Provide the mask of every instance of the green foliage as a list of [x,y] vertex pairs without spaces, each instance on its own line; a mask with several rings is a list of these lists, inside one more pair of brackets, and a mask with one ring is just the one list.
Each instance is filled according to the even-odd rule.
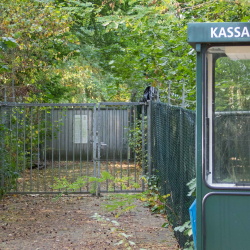
[[44,145],[46,141],[50,141],[52,137],[56,138],[61,124],[62,120],[58,120],[58,122],[53,124],[53,135],[52,132],[52,124],[48,118],[50,114],[49,108],[46,109],[47,120],[44,119],[45,113],[45,108],[35,107],[1,107],[0,116],[0,164],[3,166],[0,171],[0,179],[3,178],[4,187],[2,187],[6,192],[16,188],[16,183],[20,177],[20,173],[25,171],[25,169],[31,169],[41,164],[43,151],[42,145]]
[[42,101],[51,102],[55,101],[74,102],[118,101],[139,100],[142,96],[144,88],[149,85],[157,87],[159,85],[161,100],[166,102],[168,94],[168,84],[171,80],[171,102],[176,105],[180,104],[182,93],[182,78],[186,83],[186,95],[187,105],[190,109],[195,107],[196,90],[195,83],[195,69],[196,53],[187,42],[187,22],[247,22],[249,18],[249,4],[246,0],[232,1],[202,1],[198,0],[190,1],[173,0],[167,1],[103,1],[71,0],[39,1],[3,0],[0,6],[4,14],[0,17],[1,29],[0,47],[1,51],[0,71],[5,73],[0,80],[2,85],[10,86],[14,78],[15,85],[20,87],[29,86],[30,97],[32,101]]
[[[177,231],[178,231],[184,234],[185,235],[189,236],[189,237],[193,235],[191,224],[191,221],[188,221],[186,222],[182,225],[178,227],[175,227],[174,230]],[[194,241],[192,241],[188,240],[185,244],[184,248],[182,249],[185,250],[195,250],[194,243]]]
[[[0,38],[0,52],[1,52],[7,51],[8,49],[13,48],[17,48],[15,47],[19,44],[17,44],[16,40],[11,37],[4,37]],[[4,57],[1,53],[0,56],[0,73],[8,72],[10,71],[8,67],[4,61]]]
[[[1,184],[0,189],[0,201],[5,193],[16,187],[16,180],[19,176],[19,173],[14,160],[12,158],[9,151],[8,151],[7,147],[3,147],[4,143],[3,139],[0,148],[0,163],[2,167],[1,166],[0,173],[0,182],[4,184],[3,187]],[[3,133],[8,133],[8,129],[0,123],[0,135],[5,134]]]
[[196,198],[196,178],[192,179],[189,183],[188,181],[187,185],[188,186],[190,191],[189,192],[187,195],[188,196],[195,196]]
[[136,207],[138,207],[133,203],[137,200],[141,198],[142,194],[141,193],[139,194],[115,194],[109,195],[109,196],[108,200],[112,203],[110,204],[103,204],[102,206],[109,211],[116,212],[116,218],[120,216],[121,214],[132,210]]
[[144,116],[144,131],[142,131],[142,115],[140,115],[139,119],[136,119],[131,125],[128,129],[128,134],[127,132],[126,136],[128,139],[129,146],[132,150],[132,151],[136,153],[136,162],[141,168],[143,163],[144,163],[144,166],[147,166],[147,157],[146,148],[144,148],[144,152],[143,154],[142,141],[142,136],[144,133],[144,141],[147,141],[147,118],[148,117]]
[[[182,225],[174,228],[174,231],[178,231],[189,237],[193,235],[191,223],[191,221],[187,221]],[[196,196],[196,178],[193,178],[189,183],[187,183],[188,188],[189,186],[190,193],[189,191],[188,196]],[[194,241],[190,240],[190,237],[185,244],[184,249],[182,250],[194,250]]]
[[159,85],[161,100],[166,102],[168,94],[168,82],[171,81],[171,103],[177,105],[181,103],[182,89],[182,78],[186,83],[186,98],[188,108],[194,108],[196,95],[195,78],[195,70],[196,52],[187,44],[187,22],[247,22],[250,14],[248,1],[244,0],[202,1],[198,0],[190,1],[173,0],[167,1],[103,1],[71,0],[39,1],[3,0],[0,5],[3,14],[0,18],[1,27],[0,54],[1,52],[0,70],[3,76],[0,80],[1,84],[11,86],[13,79],[17,87],[23,88],[29,86],[28,93],[22,96],[31,97],[30,101],[63,102],[82,102],[139,100],[142,96],[144,88],[149,85],[157,87]]
[[146,174],[144,178],[145,178],[145,180],[148,184],[148,190],[150,190],[150,192],[158,192],[159,190],[158,185],[159,177],[156,175],[150,175]]
[[[165,207],[166,199],[171,195],[169,194],[165,195],[161,195],[159,191],[158,184],[158,180],[159,180],[157,176],[153,175],[149,176],[147,175],[143,177],[143,178],[147,184],[147,189],[142,195],[141,200],[145,202],[144,205],[144,206],[149,207],[152,213],[159,213],[163,215],[165,214]],[[168,223],[164,223],[161,227],[165,227],[167,224]]]
[[[196,52],[187,44],[187,22],[194,22],[249,21],[249,6],[245,0],[239,1],[177,1],[173,0],[167,1],[96,1],[63,1],[58,1],[74,20],[71,30],[79,39],[81,55],[94,70],[98,70],[99,74],[93,76],[93,81],[98,78],[99,83],[108,90],[108,96],[99,91],[100,85],[96,84],[98,90],[93,90],[91,94],[97,98],[106,98],[106,100],[140,100],[144,89],[148,85],[159,86],[162,101],[167,100],[168,81],[171,81],[172,104],[178,105],[181,101],[182,91],[182,78],[186,83],[186,98],[188,108],[194,108],[196,95],[195,78],[195,70]],[[103,81],[108,74],[112,79],[108,85]]]
[[175,231],[184,232],[184,236],[185,235],[191,236],[192,234],[191,221],[188,221],[186,222],[182,225],[174,228]]
[[[31,2],[27,0],[3,0],[0,4],[2,12],[0,19],[1,26],[0,33],[1,38],[0,42],[1,50],[1,67],[0,69],[3,73],[0,79],[0,85],[10,86],[14,83],[15,87],[19,89],[16,101],[50,102],[57,101],[64,96],[64,92],[69,90],[60,84],[60,75],[56,72],[56,68],[59,67],[67,61],[69,57],[75,54],[74,44],[77,43],[77,39],[73,34],[68,32],[70,26],[71,20],[70,16],[66,13],[57,8],[53,0],[49,1],[35,1]],[[4,98],[1,94],[0,98]]]
[[105,171],[104,170],[101,174],[102,178],[95,177],[83,176],[78,178],[75,182],[71,183],[65,178],[61,178],[61,179],[55,177],[55,184],[53,185],[53,189],[59,189],[59,190],[64,189],[66,190],[62,193],[66,192],[68,194],[75,191],[79,189],[88,183],[92,185],[91,189],[91,193],[94,194],[97,188],[97,183],[107,182],[105,181],[109,180],[110,185],[109,186],[109,191],[113,191],[113,188],[114,184],[118,184],[119,183],[122,185],[123,189],[127,189],[128,190],[132,188],[140,188],[139,184],[133,181],[132,177],[114,178],[109,172]]
[[[104,223],[102,226],[111,226],[111,232],[113,233],[117,231],[118,231],[118,229],[112,226],[120,226],[118,222],[114,220],[111,221],[109,218],[102,216],[97,213],[90,217],[96,220],[96,221]],[[122,238],[123,239],[113,244],[116,246],[124,245],[122,246],[126,247],[126,249],[130,250],[131,248],[131,246],[135,246],[136,244],[132,241],[129,240],[129,236],[130,237],[133,235],[128,235],[123,232],[122,233],[118,233],[117,237],[120,238]]]

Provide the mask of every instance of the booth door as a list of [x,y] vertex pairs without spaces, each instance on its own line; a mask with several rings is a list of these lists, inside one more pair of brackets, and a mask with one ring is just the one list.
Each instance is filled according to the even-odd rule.
[[237,250],[250,249],[250,150],[250,46],[212,46],[207,49],[205,56],[205,87],[204,124],[205,151],[204,153],[205,161],[203,175],[203,180],[205,184],[212,192],[205,194],[203,201],[203,239],[204,249],[209,250]]

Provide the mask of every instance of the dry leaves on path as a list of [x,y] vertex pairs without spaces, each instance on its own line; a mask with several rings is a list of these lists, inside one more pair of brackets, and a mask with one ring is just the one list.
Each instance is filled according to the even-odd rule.
[[[67,197],[63,197],[53,202],[53,196],[47,195],[15,195],[13,196],[6,196],[0,203],[0,250],[4,249],[19,250],[23,249],[28,250],[69,249],[73,250],[84,249],[108,250],[117,249],[127,249],[122,245],[114,245],[122,239],[120,233],[131,235],[129,239],[136,244],[132,249],[173,250],[179,249],[177,242],[171,230],[167,228],[160,228],[165,219],[160,216],[152,215],[147,208],[143,207],[141,202],[138,201],[138,207],[132,212],[125,213],[116,219],[114,214],[106,211],[101,206],[101,202],[106,202],[100,199],[90,196],[78,196],[72,195]],[[115,232],[110,225],[104,224],[90,217],[97,213],[110,219],[118,222],[120,226],[115,226]]]

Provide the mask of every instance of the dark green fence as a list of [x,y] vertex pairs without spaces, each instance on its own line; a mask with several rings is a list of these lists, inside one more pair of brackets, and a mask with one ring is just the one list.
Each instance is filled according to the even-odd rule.
[[[173,225],[173,228],[180,225],[189,220],[189,208],[195,198],[187,196],[189,189],[186,184],[195,177],[195,112],[178,107],[156,102],[152,102],[152,161],[153,173],[159,177],[159,184],[161,195],[169,195],[166,202],[166,210],[169,222]],[[175,232],[177,238],[182,248],[186,240],[183,234],[179,232]]]

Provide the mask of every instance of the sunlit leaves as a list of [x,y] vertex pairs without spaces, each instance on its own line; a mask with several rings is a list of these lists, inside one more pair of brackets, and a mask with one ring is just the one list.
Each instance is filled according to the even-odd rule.
[[[32,84],[38,93],[31,93],[24,97],[35,97],[33,101],[52,101],[56,92],[56,100],[62,93],[62,88],[55,84],[52,90],[61,89],[52,93],[51,88],[56,78],[52,68],[60,61],[65,60],[73,55],[72,50],[69,46],[70,43],[76,43],[77,39],[68,32],[70,24],[70,18],[68,14],[57,10],[53,1],[33,1],[35,2],[16,0],[3,0],[0,5],[3,15],[0,17],[2,42],[10,48],[8,51],[2,51],[4,65],[10,69],[11,73],[6,72],[0,80],[0,84],[10,85],[14,82],[15,86],[23,87]],[[49,83],[50,87],[45,85]]]

